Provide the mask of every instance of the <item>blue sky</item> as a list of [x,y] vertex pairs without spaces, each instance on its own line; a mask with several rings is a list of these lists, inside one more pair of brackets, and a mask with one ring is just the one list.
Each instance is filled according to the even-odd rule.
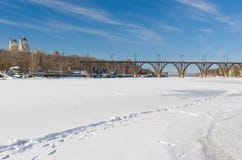
[[18,39],[22,36],[28,39],[31,49],[38,49],[50,53],[56,50],[69,55],[84,55],[88,54],[100,58],[110,59],[110,54],[113,53],[115,59],[133,58],[136,52],[138,60],[156,60],[158,53],[162,60],[179,60],[179,55],[183,54],[185,60],[202,60],[202,55],[207,54],[207,60],[215,60],[219,61],[223,60],[225,55],[229,55],[229,60],[242,61],[242,1],[238,0],[133,0],[31,0],[0,0],[0,48],[7,48],[9,39],[14,38]]

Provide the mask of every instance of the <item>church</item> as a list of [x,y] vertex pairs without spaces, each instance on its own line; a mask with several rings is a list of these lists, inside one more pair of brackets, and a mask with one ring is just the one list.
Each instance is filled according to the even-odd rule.
[[10,39],[9,44],[8,50],[11,51],[15,51],[26,52],[30,52],[30,50],[28,42],[26,38],[20,38],[19,43],[19,45],[16,40],[17,39]]

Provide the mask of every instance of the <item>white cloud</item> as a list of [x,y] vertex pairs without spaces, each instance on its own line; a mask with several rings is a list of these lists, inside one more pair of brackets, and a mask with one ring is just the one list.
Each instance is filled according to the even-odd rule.
[[205,33],[213,33],[215,31],[213,29],[209,28],[203,28],[201,29],[198,30]]
[[180,31],[180,28],[174,26],[163,24],[159,26],[161,27],[159,28],[165,29],[163,30],[168,31],[175,32]]
[[92,19],[103,23],[107,23],[109,24],[122,26],[134,28],[140,28],[140,26],[126,22],[124,22],[114,19],[110,14],[103,10],[99,9],[89,8],[81,6],[74,5],[70,3],[60,1],[52,0],[26,0],[32,3],[38,4],[55,10],[59,12],[64,12],[70,14],[79,15],[79,16],[81,15]]
[[[160,36],[154,31],[132,23],[121,21],[117,19],[114,18],[111,14],[104,10],[100,9],[84,7],[85,6],[75,5],[67,2],[54,0],[26,0],[26,1],[46,7],[55,10],[59,12],[76,16],[80,17],[80,15],[99,22],[114,25],[120,27],[120,26],[123,28],[117,28],[116,32],[108,31],[105,29],[92,29],[70,24],[63,23],[57,26],[62,29],[71,31],[72,30],[85,33],[93,34],[110,38],[117,39],[122,37],[126,37],[133,38],[135,37],[141,40],[145,40],[149,39],[149,40],[153,38],[156,39]],[[57,23],[53,24],[49,23],[48,25],[49,25],[53,27],[57,27],[56,25]],[[98,27],[97,25],[96,28]]]
[[[65,23],[53,21],[47,21],[43,22],[41,26],[39,25],[35,25],[23,22],[20,22],[3,19],[0,18],[0,24],[8,25],[11,26],[27,28],[31,29],[38,30],[45,32],[53,32],[57,30],[73,31],[78,32],[90,34],[108,38],[114,40],[123,41],[127,41],[127,37],[125,36],[128,32],[129,37],[133,37],[134,38],[135,37],[141,40],[145,40],[152,39],[152,38],[157,40],[158,35],[154,32],[150,30],[142,28],[136,29],[138,28],[134,28],[126,30],[125,29],[126,34],[121,34],[117,32],[108,31],[97,29],[83,27],[76,25],[65,24]],[[129,42],[130,42],[131,39],[129,38]]]
[[218,14],[219,12],[215,5],[212,4],[201,0],[176,0],[179,2],[183,4],[197,9],[207,13],[214,14]]
[[229,26],[235,28],[233,29],[238,29],[239,23],[237,20],[230,16],[227,16],[222,13],[216,5],[208,2],[204,0],[175,0],[178,2],[189,7],[191,7],[198,10],[199,11],[210,15],[211,16],[207,18],[212,18],[221,23],[229,25]]
[[82,27],[75,25],[71,25],[59,22],[50,21],[45,24],[49,27],[58,29],[68,31],[72,31],[86,33],[90,34],[97,35],[109,38],[113,37],[112,38],[116,36],[114,36],[108,32],[106,32],[102,30],[88,28]]
[[12,26],[21,27],[33,29],[44,31],[45,31],[49,30],[44,27],[40,27],[39,25],[35,25],[23,22],[20,22],[3,19],[0,19],[0,24],[8,25]]
[[140,28],[139,29],[135,28],[128,29],[121,33],[122,32],[117,32],[101,30],[99,29],[87,28],[76,25],[70,24],[66,24],[61,22],[54,21],[50,21],[46,22],[46,24],[48,27],[53,28],[60,30],[68,31],[72,31],[90,34],[105,37],[113,40],[124,41],[131,43],[133,39],[136,43],[138,38],[139,40],[144,41],[151,40],[155,41],[160,42],[161,38],[157,33],[153,31],[148,29]]
[[156,45],[158,44],[162,44],[163,42],[162,36],[155,32],[155,31],[147,29],[141,28],[143,29],[129,29],[127,30],[128,34],[128,35],[132,35],[132,37],[136,38],[141,41],[146,42],[150,42]]

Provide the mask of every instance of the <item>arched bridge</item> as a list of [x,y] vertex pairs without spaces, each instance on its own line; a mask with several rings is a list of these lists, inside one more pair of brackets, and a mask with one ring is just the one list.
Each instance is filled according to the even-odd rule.
[[179,75],[179,77],[183,78],[184,77],[187,70],[191,65],[195,65],[199,70],[201,75],[201,77],[206,77],[208,73],[208,71],[213,65],[217,65],[217,66],[221,71],[223,75],[223,77],[228,77],[230,69],[234,66],[239,66],[242,70],[242,62],[228,62],[198,61],[109,61],[95,60],[92,60],[88,61],[80,61],[80,66],[86,71],[89,76],[93,73],[93,69],[96,68],[102,68],[107,70],[111,73],[123,73],[128,72],[133,74],[133,77],[138,77],[138,73],[142,70],[142,66],[147,64],[151,66],[153,69],[157,77],[161,77],[161,72],[165,69],[167,65],[171,64],[175,67]]

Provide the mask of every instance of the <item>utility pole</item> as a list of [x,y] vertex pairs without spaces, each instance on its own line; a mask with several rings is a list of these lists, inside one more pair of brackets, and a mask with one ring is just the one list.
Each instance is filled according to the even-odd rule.
[[205,53],[202,57],[202,61],[205,62],[206,62],[206,59],[207,57]]
[[224,55],[224,62],[228,62],[228,58],[229,60],[228,56],[229,57],[228,55]]
[[159,53],[157,56],[157,61],[161,61],[161,58]]
[[137,54],[135,52],[134,57],[134,61],[137,61]]
[[110,56],[111,60],[112,62],[113,60],[114,54],[112,52]]
[[184,55],[182,53],[180,56],[180,60],[181,62],[184,61]]

